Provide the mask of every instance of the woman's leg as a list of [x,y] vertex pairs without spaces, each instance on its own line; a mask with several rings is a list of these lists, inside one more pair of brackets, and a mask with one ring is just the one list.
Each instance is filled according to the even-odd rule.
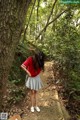
[[37,106],[37,92],[38,91],[34,90],[34,106]]
[[31,90],[31,112],[34,112],[34,106],[35,108],[38,112],[40,112],[40,108],[38,107],[37,106],[37,91],[33,90]]
[[40,112],[40,109],[37,105],[37,91],[34,91],[34,104],[36,111]]
[[34,92],[35,94],[34,90],[31,90],[31,106],[35,107],[34,106]]

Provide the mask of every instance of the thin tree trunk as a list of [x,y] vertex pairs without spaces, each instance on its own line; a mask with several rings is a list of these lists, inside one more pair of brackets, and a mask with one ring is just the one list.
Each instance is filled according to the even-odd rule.
[[12,62],[14,58],[15,50],[19,42],[22,31],[24,28],[24,22],[26,15],[26,13],[30,3],[31,3],[31,0],[0,0],[0,111],[2,111],[2,106],[4,103],[4,99],[6,95],[6,89],[7,91],[6,87],[9,73],[12,63]]
[[46,24],[45,27],[44,27],[36,38],[36,41],[44,31],[45,33],[47,28],[47,27],[58,19],[62,14],[67,12],[68,11],[70,10],[68,8],[66,9],[57,15],[56,16],[53,20]]
[[26,34],[30,21],[33,11],[36,1],[37,0],[34,0],[34,1],[31,11],[28,22],[24,31],[23,40],[23,44],[26,37]]

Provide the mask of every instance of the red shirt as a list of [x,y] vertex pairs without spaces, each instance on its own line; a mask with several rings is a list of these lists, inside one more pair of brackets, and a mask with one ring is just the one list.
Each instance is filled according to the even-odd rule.
[[22,64],[26,66],[26,68],[30,73],[32,77],[34,77],[38,75],[40,73],[41,69],[39,67],[38,70],[35,70],[33,65],[33,61],[32,57],[28,57],[30,58],[27,58],[25,62]]

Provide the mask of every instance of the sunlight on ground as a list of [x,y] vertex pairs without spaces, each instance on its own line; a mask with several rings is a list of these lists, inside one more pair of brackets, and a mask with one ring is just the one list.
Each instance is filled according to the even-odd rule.
[[53,62],[47,62],[46,61],[45,66],[52,66],[53,64]]
[[38,104],[39,105],[41,110],[40,113],[36,112],[36,109],[34,113],[28,112],[28,114],[22,118],[24,119],[22,120],[30,120],[28,119],[33,120],[64,120],[62,110],[61,112],[61,108],[58,96],[58,92],[56,90],[55,84],[54,86],[53,84],[51,85],[48,84],[50,80],[54,79],[53,78],[52,74],[53,74],[52,68],[53,62],[46,62],[45,67],[45,71],[40,74],[42,75],[40,75],[42,80],[43,80],[44,85],[43,89],[40,90],[38,94],[37,100]]
[[56,99],[56,100],[60,99],[58,98],[58,94],[56,90],[54,96]]
[[49,101],[45,101],[47,102],[44,102],[44,106],[49,106]]

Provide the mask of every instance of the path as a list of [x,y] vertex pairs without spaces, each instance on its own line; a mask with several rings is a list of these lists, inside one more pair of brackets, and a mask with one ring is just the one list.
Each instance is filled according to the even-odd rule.
[[[56,90],[54,88],[55,86],[53,85],[51,86],[50,86],[46,88],[43,88],[45,89],[39,91],[38,99],[39,105],[41,109],[40,113],[39,113],[35,111],[34,113],[28,112],[27,114],[23,115],[23,116],[22,120],[68,120],[69,118],[69,116],[63,105],[61,105],[61,103],[59,101],[58,94]],[[44,86],[48,86],[47,84],[50,80],[52,77],[52,70],[51,68],[52,64],[51,62],[47,62],[45,66],[46,66],[46,70],[45,71],[41,76],[42,80],[43,80]]]

